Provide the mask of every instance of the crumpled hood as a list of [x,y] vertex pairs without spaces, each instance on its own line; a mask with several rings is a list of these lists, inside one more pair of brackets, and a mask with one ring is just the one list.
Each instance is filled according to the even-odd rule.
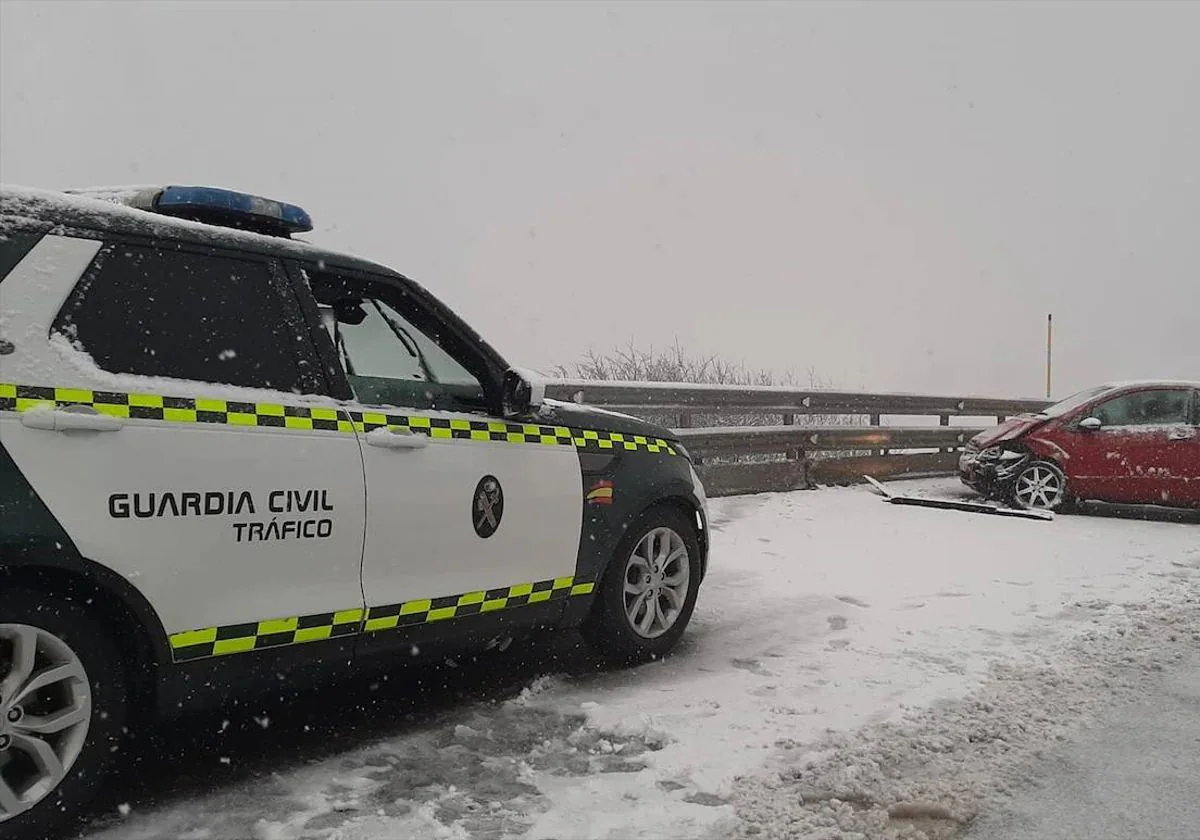
[[972,442],[981,448],[992,446],[1002,442],[1014,440],[1043,425],[1050,420],[1046,417],[1029,414],[1014,416],[995,428],[986,430],[972,438]]
[[642,420],[638,418],[596,407],[547,399],[537,412],[536,416],[538,422],[599,431],[659,438],[673,441],[677,440],[677,436],[668,428]]

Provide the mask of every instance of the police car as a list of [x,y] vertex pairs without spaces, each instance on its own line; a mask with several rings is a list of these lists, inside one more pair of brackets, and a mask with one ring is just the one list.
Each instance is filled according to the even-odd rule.
[[536,628],[577,629],[603,654],[632,662],[662,656],[675,646],[692,614],[708,554],[705,494],[684,448],[665,430],[630,417],[548,400],[537,377],[512,368],[481,337],[419,284],[383,266],[318,248],[294,236],[313,228],[304,209],[223,189],[171,186],[71,193],[4,187],[0,192],[0,835],[44,837],[82,807],[118,755],[122,731],[153,716],[227,703],[262,688],[310,684],[410,662],[419,654],[496,646]]

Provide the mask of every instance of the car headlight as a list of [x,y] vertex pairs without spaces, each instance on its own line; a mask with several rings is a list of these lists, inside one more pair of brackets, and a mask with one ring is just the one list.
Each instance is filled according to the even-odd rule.
[[1019,451],[1003,449],[999,447],[989,447],[981,452],[979,456],[979,460],[992,461],[1011,462],[1025,457],[1025,453]]

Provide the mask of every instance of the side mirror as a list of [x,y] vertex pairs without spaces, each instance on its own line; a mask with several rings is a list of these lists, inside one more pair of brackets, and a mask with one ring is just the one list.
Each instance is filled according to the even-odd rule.
[[536,373],[516,368],[510,368],[504,375],[502,395],[504,417],[518,417],[526,415],[531,411],[541,407],[545,399],[545,381]]
[[1102,428],[1102,421],[1098,418],[1089,416],[1079,422],[1079,428],[1084,431],[1093,432]]
[[360,302],[352,300],[345,299],[336,301],[332,307],[338,323],[344,323],[350,325],[361,325],[367,316],[367,312]]

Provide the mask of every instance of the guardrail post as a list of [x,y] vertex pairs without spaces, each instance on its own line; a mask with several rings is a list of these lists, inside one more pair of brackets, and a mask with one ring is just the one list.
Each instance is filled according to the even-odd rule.
[[[869,417],[869,425],[874,426],[881,426],[881,414],[871,414]],[[877,450],[877,454],[881,456],[885,456],[889,453],[887,449]]]
[[[785,460],[797,460],[800,456],[800,450],[796,449],[788,449],[785,454]],[[784,413],[782,416],[782,421],[784,425],[795,425],[795,413]]]
[[677,424],[677,428],[691,428],[692,424],[692,415],[689,413],[679,413],[676,418]]
[[801,488],[810,490],[815,489],[817,486],[812,479],[811,472],[812,462],[803,448],[796,450],[796,455],[800,461],[801,473]]
[[[949,427],[950,416],[944,414],[939,416],[939,425],[943,427]],[[948,453],[953,453],[956,449],[952,447],[940,451]]]

